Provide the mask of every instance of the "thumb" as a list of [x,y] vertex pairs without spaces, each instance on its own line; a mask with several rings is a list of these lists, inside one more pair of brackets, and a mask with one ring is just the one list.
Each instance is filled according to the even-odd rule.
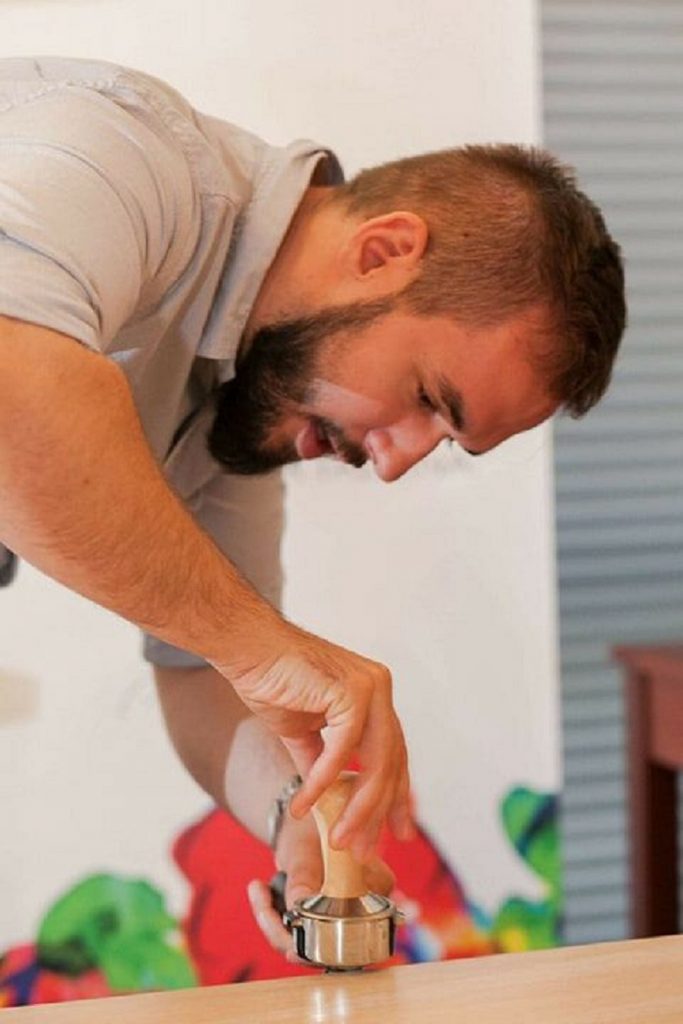
[[322,884],[323,869],[322,864],[322,857],[316,831],[312,828],[305,837],[297,843],[295,847],[288,849],[279,860],[279,865],[286,873],[285,896],[285,903],[290,908],[296,900],[304,899],[319,892]]
[[292,907],[296,901],[305,899],[317,893],[320,887],[304,879],[299,879],[290,881],[288,877],[288,881],[285,890],[285,902],[287,907]]
[[295,901],[307,898],[319,892],[322,882],[322,874],[319,864],[315,862],[310,866],[297,865],[291,874],[288,874],[285,889],[285,901],[287,906],[291,907]]
[[389,866],[378,858],[374,858],[364,865],[364,877],[369,889],[370,890],[385,895],[389,895],[392,891],[395,885],[396,879],[395,875]]

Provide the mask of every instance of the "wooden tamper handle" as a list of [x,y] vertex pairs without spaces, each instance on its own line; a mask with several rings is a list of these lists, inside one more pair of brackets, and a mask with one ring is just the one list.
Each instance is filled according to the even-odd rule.
[[319,831],[324,865],[324,879],[320,894],[325,896],[344,899],[362,896],[367,892],[367,886],[364,880],[364,866],[356,861],[348,850],[335,850],[329,846],[329,833],[347,804],[357,773],[348,771],[341,773],[337,780],[324,792],[313,807],[313,814]]
[[353,970],[386,961],[393,954],[396,928],[404,918],[388,897],[367,891],[363,866],[346,850],[330,849],[329,834],[347,805],[357,774],[345,771],[320,797],[312,811],[319,831],[324,867],[324,881],[320,893],[298,900],[283,916],[283,922],[292,933],[297,954],[310,963],[332,970]]

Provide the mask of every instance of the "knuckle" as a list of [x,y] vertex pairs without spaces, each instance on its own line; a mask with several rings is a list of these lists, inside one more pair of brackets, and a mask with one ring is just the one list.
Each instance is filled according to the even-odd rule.
[[379,665],[375,677],[375,686],[381,693],[383,697],[390,699],[392,691],[393,685],[392,675],[390,671],[386,666]]
[[388,667],[382,663],[376,663],[376,673],[378,681],[386,685],[390,685],[392,680],[392,673]]

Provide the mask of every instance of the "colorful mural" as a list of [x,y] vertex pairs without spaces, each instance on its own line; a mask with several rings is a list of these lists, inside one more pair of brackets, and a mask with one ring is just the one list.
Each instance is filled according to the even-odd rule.
[[[288,963],[266,943],[252,916],[246,895],[246,885],[253,877],[268,877],[274,871],[271,853],[224,811],[215,810],[184,831],[173,844],[173,857],[191,887],[190,903],[183,920],[175,920],[167,911],[163,895],[147,881],[102,874],[89,876],[60,897],[49,909],[41,923],[35,943],[16,946],[0,957],[0,1007],[87,998],[124,992],[227,983],[310,973],[306,966]],[[387,834],[380,853],[397,876],[395,899],[407,912],[407,924],[399,931],[395,963],[408,963],[540,948],[558,944],[561,916],[557,797],[519,787],[510,791],[501,802],[501,824],[514,849],[538,878],[544,896],[535,902],[511,895],[491,917],[469,900],[461,883],[424,829],[409,843],[400,843]]]
[[49,909],[40,926],[36,943],[11,949],[0,961],[0,1006],[17,1006],[32,1003],[61,1001],[142,990],[189,987],[197,983],[196,973],[182,941],[177,938],[177,923],[166,911],[162,895],[145,881],[98,874],[89,877],[72,888]]
[[558,798],[551,794],[540,794],[528,789],[519,787],[510,791],[501,804],[502,823],[506,834],[525,863],[540,879],[545,897],[536,903],[513,896],[504,902],[493,919],[491,933],[497,948],[506,952],[513,952],[552,947],[559,944],[561,936],[561,874],[558,819]]

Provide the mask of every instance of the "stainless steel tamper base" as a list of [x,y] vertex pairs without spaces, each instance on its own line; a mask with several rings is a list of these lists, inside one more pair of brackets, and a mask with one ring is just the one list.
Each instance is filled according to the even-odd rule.
[[338,971],[356,970],[388,959],[393,954],[396,927],[403,922],[404,916],[388,898],[372,893],[352,898],[335,898],[321,894],[296,902],[293,909],[284,915],[285,924],[293,933],[297,955],[315,965]]

